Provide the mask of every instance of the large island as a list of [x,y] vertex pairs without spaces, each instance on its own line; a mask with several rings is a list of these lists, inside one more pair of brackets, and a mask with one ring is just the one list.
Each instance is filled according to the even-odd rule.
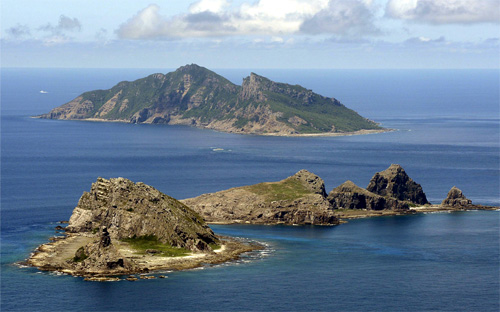
[[354,111],[346,107],[336,99],[322,96],[301,86],[275,82],[254,73],[244,79],[241,86],[234,84],[225,78],[203,67],[194,64],[181,67],[174,71],[166,74],[157,73],[132,82],[124,81],[107,90],[97,90],[86,92],[67,103],[46,113],[35,117],[51,119],[103,121],[117,121],[135,123],[186,125],[232,133],[270,135],[344,135],[374,133],[388,131],[376,123],[361,116]]

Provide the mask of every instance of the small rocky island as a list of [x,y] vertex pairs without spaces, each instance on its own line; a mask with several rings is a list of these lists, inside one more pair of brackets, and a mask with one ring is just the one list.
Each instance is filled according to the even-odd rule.
[[50,119],[105,121],[117,121],[135,123],[186,125],[233,133],[267,135],[344,135],[374,133],[388,131],[376,123],[361,116],[335,99],[322,96],[301,86],[275,82],[262,76],[252,73],[244,79],[242,85],[237,85],[212,71],[195,64],[179,67],[175,72],[164,74],[158,73],[132,82],[124,81],[107,90],[97,90],[86,92],[67,103],[52,110],[48,113],[35,117]]
[[185,199],[181,201],[196,211],[209,223],[239,223],[301,225],[305,224],[320,225],[336,225],[347,219],[376,216],[413,214],[419,212],[447,210],[496,209],[496,207],[473,205],[455,186],[441,205],[430,205],[421,185],[412,180],[400,165],[393,164],[384,171],[375,173],[366,188],[359,187],[351,181],[347,181],[326,194],[324,181],[316,175],[306,170],[301,170],[294,175],[278,182],[266,182],[253,185],[234,188],[214,193],[204,194],[194,198]]
[[65,229],[66,236],[56,238],[54,242],[42,245],[36,251],[26,262],[42,270],[57,271],[73,275],[97,279],[110,276],[148,272],[163,269],[186,269],[212,263],[219,263],[235,259],[242,253],[261,248],[254,244],[245,243],[235,239],[215,235],[202,218],[195,212],[180,202],[143,183],[134,183],[124,178],[108,179],[99,178],[92,186],[90,192],[85,192],[81,197]]

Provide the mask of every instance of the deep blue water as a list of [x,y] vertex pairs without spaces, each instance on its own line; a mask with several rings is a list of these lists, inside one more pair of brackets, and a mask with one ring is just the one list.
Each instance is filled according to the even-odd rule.
[[[470,212],[356,220],[337,227],[235,226],[212,226],[217,233],[250,238],[270,245],[265,252],[248,255],[245,261],[193,271],[168,273],[169,279],[111,283],[88,283],[79,278],[42,273],[32,268],[19,268],[11,263],[25,259],[36,246],[47,241],[58,221],[68,219],[80,196],[99,177],[124,177],[149,184],[176,198],[185,198],[242,185],[282,179],[306,168],[324,178],[328,191],[349,179],[365,187],[372,175],[394,163],[401,164],[412,178],[421,184],[431,202],[439,203],[453,185],[459,186],[474,203],[500,206],[499,72],[485,70],[341,71],[288,71],[266,70],[257,72],[275,80],[301,84],[327,96],[334,96],[363,115],[398,131],[375,135],[327,138],[282,138],[236,135],[184,127],[41,120],[28,118],[69,101],[85,90],[111,87],[119,81],[136,79],[151,73],[169,70],[92,70],[2,69],[1,118],[1,310],[114,310],[224,310],[418,311],[497,311],[499,307],[499,212]],[[220,73],[238,84],[249,70],[226,70]]]

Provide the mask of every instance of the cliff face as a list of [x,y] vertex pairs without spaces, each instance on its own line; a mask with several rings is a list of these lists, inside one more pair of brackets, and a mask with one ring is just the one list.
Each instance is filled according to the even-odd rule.
[[143,183],[135,183],[123,178],[108,179],[99,178],[92,186],[90,192],[85,192],[80,199],[69,221],[66,231],[70,233],[95,232],[105,227],[109,233],[110,239],[115,240],[145,236],[154,236],[163,243],[196,251],[210,250],[209,244],[218,243],[218,239],[200,216],[180,202]]
[[429,203],[422,189],[421,185],[415,182],[409,177],[401,166],[393,163],[388,169],[376,173],[372,178],[367,188],[367,190],[378,195],[392,197],[404,201],[408,201],[417,204],[424,205]]
[[270,182],[235,188],[219,192],[202,195],[198,197],[183,200],[181,201],[197,212],[209,222],[240,223],[267,224],[315,224],[324,225],[337,224],[338,220],[334,215],[329,203],[326,199],[326,194],[323,180],[317,176],[305,170],[301,170],[297,174],[278,182]]
[[351,181],[347,181],[331,191],[328,196],[328,199],[331,203],[333,208],[338,209],[358,209],[381,210],[387,209],[392,210],[406,210],[410,208],[407,202],[401,201],[394,198],[381,196],[371,192],[356,185]]
[[131,82],[121,82],[109,90],[97,90],[84,93],[71,101],[37,117],[52,119],[87,119],[116,120],[134,123],[169,124],[179,124],[214,129],[227,132],[265,134],[328,133],[339,133],[363,130],[378,130],[383,129],[375,123],[362,117],[355,112],[347,108],[335,99],[321,96],[300,86],[274,82],[266,78],[253,73],[243,80],[242,86],[235,85],[223,77],[205,68],[193,64],[184,66],[168,74],[156,74]]

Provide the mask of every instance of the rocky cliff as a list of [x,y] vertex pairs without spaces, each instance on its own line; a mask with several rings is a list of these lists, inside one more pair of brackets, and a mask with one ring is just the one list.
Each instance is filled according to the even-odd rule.
[[90,232],[98,230],[103,226],[107,228],[111,238],[121,240],[127,238],[155,235],[160,242],[176,247],[180,247],[195,251],[210,250],[209,244],[218,242],[217,238],[199,215],[175,199],[164,194],[152,187],[140,182],[136,183],[123,178],[116,178],[108,179],[99,178],[92,185],[90,192],[85,192],[80,199],[77,206],[74,210],[66,230],[71,233]]
[[243,80],[242,86],[235,85],[223,77],[205,68],[193,64],[181,67],[175,71],[167,74],[155,74],[132,82],[124,81],[107,90],[98,90],[86,92],[69,102],[37,117],[52,119],[72,119],[121,121],[134,123],[177,124],[195,126],[228,132],[262,134],[285,135],[311,133],[350,133],[363,130],[382,131],[381,127],[344,106],[337,99],[324,97],[300,86],[274,82],[266,78],[253,73]]
[[401,166],[393,163],[388,169],[376,173],[372,178],[367,188],[368,191],[382,196],[395,198],[399,200],[406,201],[417,204],[422,205],[428,204],[426,196],[422,189],[421,185],[415,182],[409,177]]
[[351,181],[346,181],[345,183],[335,188],[329,193],[328,198],[334,209],[358,209],[381,210],[389,209],[390,210],[407,210],[409,207],[408,203],[391,197],[384,197],[371,192],[356,185]]
[[197,212],[208,222],[239,223],[268,224],[308,224],[329,225],[339,223],[327,199],[323,180],[314,174],[302,169],[294,175],[278,182],[268,182],[226,190],[214,193],[206,194],[181,201]]

